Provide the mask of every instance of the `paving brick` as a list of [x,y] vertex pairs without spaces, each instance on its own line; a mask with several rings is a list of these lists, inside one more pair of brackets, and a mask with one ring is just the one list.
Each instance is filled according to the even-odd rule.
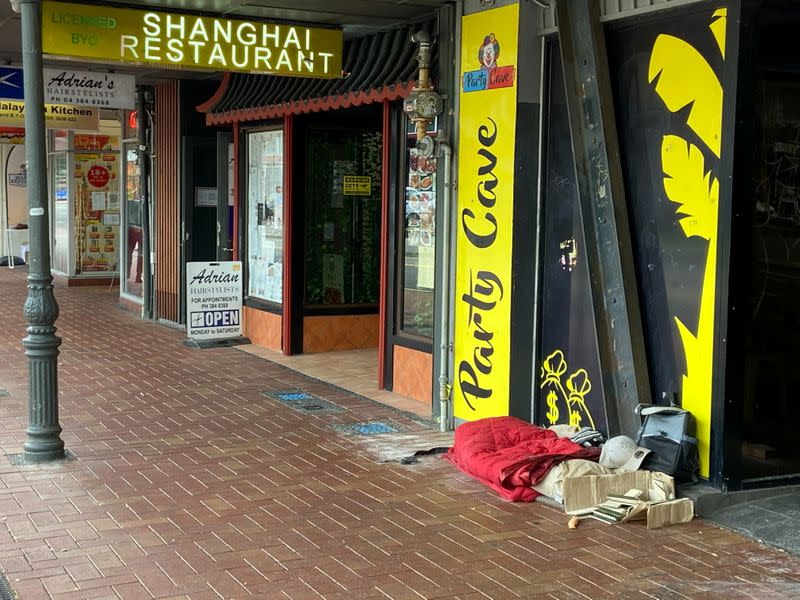
[[[238,349],[193,350],[182,346],[183,332],[141,321],[118,309],[108,288],[56,288],[62,312],[57,324],[64,341],[60,358],[60,406],[64,441],[76,460],[44,465],[14,466],[0,459],[0,565],[22,600],[132,599],[203,600],[225,598],[306,599],[500,599],[513,598],[582,599],[800,598],[800,560],[701,521],[653,532],[636,523],[610,527],[586,520],[570,532],[562,512],[541,504],[511,505],[438,458],[407,466],[381,462],[367,444],[335,432],[330,425],[377,419],[398,422],[409,436],[426,434],[424,424]],[[0,405],[0,448],[6,453],[20,452],[27,418],[27,365],[20,341],[25,332],[20,311],[10,310],[0,334],[0,386],[13,393]],[[344,412],[327,415],[302,414],[260,393],[297,388],[344,407]],[[22,307],[25,291],[24,271],[0,269],[0,304]]]

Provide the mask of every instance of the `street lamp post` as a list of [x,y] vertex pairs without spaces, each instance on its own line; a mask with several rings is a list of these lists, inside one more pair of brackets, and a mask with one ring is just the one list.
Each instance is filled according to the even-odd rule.
[[29,365],[29,422],[24,450],[25,462],[41,462],[63,458],[65,453],[58,413],[58,391],[57,360],[61,339],[55,335],[55,322],[59,313],[52,286],[48,208],[46,181],[46,137],[44,111],[42,44],[42,0],[12,0],[12,8],[21,12],[25,115],[30,260],[28,280],[28,294],[24,307],[24,315],[27,322],[27,335],[23,340]]

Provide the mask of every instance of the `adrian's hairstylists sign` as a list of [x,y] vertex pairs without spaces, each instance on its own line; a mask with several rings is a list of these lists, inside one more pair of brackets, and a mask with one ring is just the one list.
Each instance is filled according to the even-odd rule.
[[61,69],[45,68],[44,73],[45,103],[87,106],[114,109],[135,109],[135,77],[130,75]]
[[241,310],[242,306],[242,264],[238,260],[224,262],[191,262],[186,264],[187,304],[187,333],[189,338],[196,340],[230,338],[242,336]]

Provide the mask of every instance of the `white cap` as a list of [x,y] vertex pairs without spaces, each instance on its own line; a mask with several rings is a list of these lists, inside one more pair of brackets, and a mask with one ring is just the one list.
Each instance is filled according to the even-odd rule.
[[638,446],[633,439],[627,436],[617,436],[610,439],[603,445],[599,462],[600,465],[610,468],[618,469],[622,471],[633,471],[638,470],[645,457],[650,453],[649,449]]

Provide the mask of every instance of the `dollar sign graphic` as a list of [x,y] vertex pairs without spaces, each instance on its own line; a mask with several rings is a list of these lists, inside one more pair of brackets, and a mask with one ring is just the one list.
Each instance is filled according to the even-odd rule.
[[551,425],[556,424],[559,418],[559,410],[557,404],[557,396],[554,391],[551,390],[548,394],[546,399],[548,407],[548,412],[546,413],[546,417]]

